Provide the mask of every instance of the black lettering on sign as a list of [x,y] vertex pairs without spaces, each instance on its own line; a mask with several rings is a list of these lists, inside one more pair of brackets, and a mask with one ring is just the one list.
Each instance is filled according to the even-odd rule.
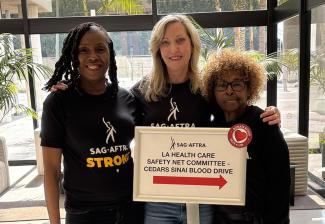
[[223,174],[233,174],[233,169],[229,169],[219,168],[215,168],[214,171],[214,173]]

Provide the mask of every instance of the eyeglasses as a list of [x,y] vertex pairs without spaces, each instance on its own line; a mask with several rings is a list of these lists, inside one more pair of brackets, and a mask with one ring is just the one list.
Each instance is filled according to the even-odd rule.
[[249,81],[240,80],[236,80],[231,82],[221,81],[217,81],[215,86],[215,90],[218,91],[227,91],[225,90],[229,87],[227,86],[231,86],[231,88],[233,91],[237,91],[237,92],[241,91],[245,88],[246,84]]

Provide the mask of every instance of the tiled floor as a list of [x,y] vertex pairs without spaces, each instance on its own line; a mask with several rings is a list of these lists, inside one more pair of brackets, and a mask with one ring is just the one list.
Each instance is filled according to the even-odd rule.
[[[51,223],[47,220],[38,220],[36,221],[20,221],[18,222],[16,221],[13,223],[18,224],[47,224]],[[14,222],[0,222],[2,224],[11,224]]]
[[[14,224],[12,223],[19,224],[50,224],[49,220],[37,220],[29,221],[25,220],[27,221],[22,221],[6,222],[2,222],[0,221],[1,224]],[[64,223],[64,221],[62,218],[61,223]]]
[[[325,224],[325,211],[323,210],[291,210],[290,213],[291,224]],[[0,221],[1,224],[13,224],[11,223],[20,224],[49,224],[49,220],[28,220],[24,221],[18,221],[4,222]],[[62,218],[62,223],[64,223],[64,221]]]
[[290,212],[290,216],[291,224],[325,224],[325,210],[323,209],[320,209],[316,210],[291,210]]

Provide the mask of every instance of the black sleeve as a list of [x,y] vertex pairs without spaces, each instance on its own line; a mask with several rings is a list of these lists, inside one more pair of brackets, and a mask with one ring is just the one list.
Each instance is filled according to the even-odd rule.
[[213,118],[212,122],[214,127],[222,127],[226,126],[226,121],[224,115],[224,113],[218,104],[214,103],[209,103],[210,110],[212,111]]
[[58,148],[62,148],[64,145],[65,128],[64,127],[64,116],[62,104],[59,99],[58,95],[59,93],[51,93],[46,99],[43,104],[43,109],[41,123],[41,146],[53,147]]
[[285,224],[289,223],[289,197],[290,179],[290,175],[289,154],[287,145],[280,130],[277,126],[271,126],[265,125],[266,132],[264,133],[266,136],[265,148],[267,149],[264,153],[264,164],[266,164],[265,169],[267,183],[266,192],[265,211],[263,212],[263,216],[264,224]]
[[134,97],[136,106],[136,111],[135,115],[136,119],[136,126],[139,126],[143,124],[144,116],[143,100],[144,102],[143,96],[139,88],[140,82],[137,83],[131,87],[130,92]]

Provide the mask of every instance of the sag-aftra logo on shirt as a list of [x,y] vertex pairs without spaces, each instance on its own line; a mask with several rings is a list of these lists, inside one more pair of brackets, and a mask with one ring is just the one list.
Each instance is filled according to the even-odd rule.
[[181,111],[178,106],[177,102],[172,99],[174,98],[170,98],[170,106],[169,113],[167,117],[167,123],[151,123],[151,126],[154,127],[195,127],[195,124],[193,123],[178,122],[179,115],[181,114]]
[[111,142],[115,142],[114,133],[115,135],[116,131],[112,124],[108,121],[106,122],[104,117],[102,118],[103,122],[107,129],[106,134],[107,132],[106,143],[108,144],[110,138],[113,141]]
[[170,100],[171,109],[170,107],[170,114],[168,116],[167,121],[171,121],[170,120],[172,117],[176,122],[177,120],[177,112],[180,112],[177,105],[176,101],[175,100],[174,102],[172,97]]

